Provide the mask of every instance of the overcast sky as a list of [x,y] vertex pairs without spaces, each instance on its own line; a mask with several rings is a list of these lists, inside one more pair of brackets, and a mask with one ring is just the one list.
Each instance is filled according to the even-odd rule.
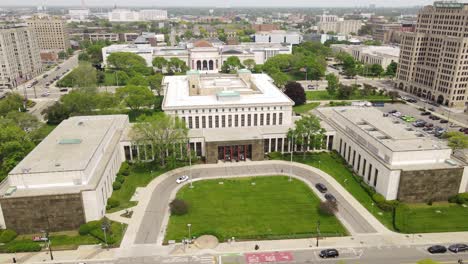
[[[169,6],[180,7],[200,6],[220,7],[233,6],[282,7],[344,7],[367,6],[374,3],[377,7],[388,6],[405,6],[426,5],[432,3],[432,0],[346,0],[254,0],[256,1],[248,0],[172,0],[170,1],[164,0],[85,0],[87,6],[111,6],[115,4],[119,6],[150,6],[159,7]],[[80,6],[80,0],[0,0],[0,6],[32,5],[37,6],[44,2],[47,6]]]

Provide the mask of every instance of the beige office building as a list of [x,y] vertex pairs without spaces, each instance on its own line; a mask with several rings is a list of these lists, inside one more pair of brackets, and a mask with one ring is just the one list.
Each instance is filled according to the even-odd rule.
[[23,82],[33,78],[42,72],[42,68],[40,59],[40,55],[37,41],[33,31],[25,26],[8,26],[0,26],[0,88],[13,88]]
[[40,51],[65,51],[70,48],[70,44],[67,27],[66,25],[66,21],[59,17],[51,16],[35,16],[27,21],[28,26],[34,30],[38,40]]
[[449,2],[434,2],[434,5],[425,7],[418,13],[416,32],[412,33],[403,33],[401,41],[400,65],[398,70],[396,86],[405,91],[450,107],[464,107],[467,101],[468,69],[468,54],[467,50],[468,38],[468,5],[463,3]]

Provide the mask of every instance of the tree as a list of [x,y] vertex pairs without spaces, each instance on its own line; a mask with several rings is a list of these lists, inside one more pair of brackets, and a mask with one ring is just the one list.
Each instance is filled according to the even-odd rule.
[[329,201],[321,201],[319,205],[319,211],[322,215],[329,216],[333,216],[338,210],[337,204],[333,202]]
[[384,71],[383,67],[379,64],[373,64],[370,66],[370,70],[372,75],[378,77],[376,76],[381,76]]
[[11,111],[6,116],[6,118],[11,120],[23,130],[23,131],[30,132],[37,129],[41,127],[41,124],[38,119],[34,116],[30,114],[25,112]]
[[326,75],[327,85],[327,90],[330,95],[334,95],[339,86],[339,79],[335,74],[331,73]]
[[366,24],[362,26],[361,29],[358,30],[358,34],[359,36],[370,35],[372,34],[372,25],[368,24]]
[[71,78],[72,86],[73,87],[96,87],[97,83],[97,71],[91,64],[91,63],[86,62],[82,62],[66,77]]
[[131,85],[140,86],[148,86],[148,81],[145,77],[140,74],[138,74],[128,80],[127,84]]
[[181,146],[186,146],[187,142],[188,129],[186,127],[184,122],[177,117],[164,114],[166,113],[159,113],[159,114],[148,116],[142,116],[137,119],[137,121],[132,128],[130,135],[132,139],[141,144],[151,145],[154,152],[154,157],[159,158],[160,165],[165,167],[167,154],[169,152],[175,152]]
[[4,116],[10,112],[13,111],[25,111],[24,106],[24,98],[20,95],[17,93],[9,93],[6,97],[1,100],[0,101],[0,116]]
[[286,84],[284,92],[290,99],[294,101],[295,105],[296,106],[304,104],[306,101],[306,97],[305,92],[301,84],[300,84],[296,82],[290,82]]
[[67,53],[64,51],[60,51],[58,54],[58,58],[62,60],[66,59],[67,57]]
[[288,137],[290,141],[294,140],[294,144],[300,145],[303,152],[304,158],[307,148],[313,149],[317,149],[321,148],[322,143],[324,136],[324,130],[325,129],[321,128],[320,121],[316,116],[312,115],[303,115],[300,120],[295,121],[295,125],[294,129],[289,129],[288,133]]
[[393,102],[397,99],[399,95],[398,91],[390,91],[386,94],[391,98],[392,103]]
[[356,87],[355,86],[351,86],[340,84],[338,89],[337,92],[337,97],[340,99],[350,99],[350,98],[354,93],[356,89]]
[[152,65],[156,68],[157,68],[159,72],[161,72],[165,71],[168,64],[169,63],[165,58],[161,57],[155,57],[152,61]]
[[384,73],[388,76],[394,77],[396,75],[398,64],[396,62],[392,61],[387,67],[386,69],[386,73]]
[[142,71],[147,68],[146,62],[144,58],[136,54],[129,52],[115,52],[111,54],[107,57],[107,61],[110,66],[118,70],[131,71],[137,71],[135,72],[143,73]]
[[161,96],[162,90],[162,85],[163,75],[158,73],[152,75],[147,78],[148,82],[149,85],[152,90],[156,91],[157,95],[160,96]]
[[256,63],[254,59],[247,59],[243,61],[243,64],[246,68],[250,70],[254,69],[254,68],[256,65]]
[[280,87],[280,88],[284,86],[288,81],[288,75],[282,72],[278,71],[271,73],[270,75],[274,82],[276,86]]
[[227,73],[232,73],[237,71],[237,70],[242,68],[242,65],[238,57],[236,56],[231,56],[227,58],[227,60],[223,63],[222,68],[222,72]]
[[123,100],[126,105],[132,110],[138,110],[144,107],[150,107],[154,102],[154,95],[148,87],[140,86],[128,85],[121,88],[116,89],[116,96],[122,100]]
[[168,63],[168,67],[170,72],[185,72],[189,69],[186,63],[187,62],[185,62],[178,58],[171,58]]
[[442,136],[448,140],[448,146],[453,149],[454,153],[456,150],[468,148],[468,136],[461,132],[457,131],[449,131],[451,132],[447,132]]
[[170,210],[172,215],[183,215],[187,214],[188,210],[188,206],[186,202],[183,200],[175,198],[169,205],[170,205]]
[[47,120],[47,123],[53,125],[57,125],[61,123],[64,120],[70,117],[70,111],[66,108],[64,104],[59,102],[55,102],[52,106],[50,106],[42,111],[41,114],[44,115],[44,119]]

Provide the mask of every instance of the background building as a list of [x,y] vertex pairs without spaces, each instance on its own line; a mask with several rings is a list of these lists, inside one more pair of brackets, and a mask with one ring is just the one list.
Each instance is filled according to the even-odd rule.
[[346,20],[340,19],[339,21],[331,22],[321,22],[317,23],[317,27],[318,31],[325,33],[329,32],[333,32],[339,34],[348,34],[355,33],[357,34],[359,29],[362,27],[362,22],[359,20]]
[[315,16],[315,19],[316,23],[331,22],[336,22],[340,19],[337,18],[339,17],[335,15],[323,14],[321,15],[319,15]]
[[89,21],[90,14],[90,10],[86,8],[79,8],[77,9],[69,9],[68,12],[69,21],[72,22],[78,22],[85,21]]
[[40,54],[37,39],[33,31],[29,28],[25,26],[0,26],[0,88],[12,88],[23,82],[33,78],[42,72],[42,68]]
[[468,170],[465,163],[451,156],[452,151],[443,140],[428,138],[420,132],[414,130],[408,125],[391,116],[383,117],[382,112],[374,108],[351,107],[317,108],[318,116],[331,127],[330,131],[334,137],[333,147],[365,182],[388,200],[397,200],[409,202],[446,201],[449,196],[468,191]]
[[377,64],[381,65],[385,69],[392,62],[398,62],[399,58],[400,49],[395,46],[380,46],[358,45],[332,44],[331,47],[333,51],[338,52],[345,52],[351,54],[354,58],[362,63],[367,64]]
[[101,219],[105,213],[107,201],[112,192],[112,184],[124,158],[120,145],[123,130],[128,124],[128,115],[108,115],[106,116],[86,116],[72,117],[64,121],[56,128],[10,172],[7,178],[0,187],[0,223],[3,228],[9,228],[21,233],[37,233],[49,227],[49,231],[75,230],[82,224],[89,221]]
[[255,33],[254,38],[255,42],[262,43],[286,43],[296,45],[302,42],[302,35],[298,32],[287,31],[281,30],[272,30],[274,31],[266,32],[259,32]]
[[124,22],[147,21],[152,21],[163,20],[167,19],[167,10],[148,9],[144,9],[137,11],[126,9],[113,9],[108,15],[109,21],[114,22]]
[[66,22],[66,21],[59,17],[55,16],[35,16],[27,21],[28,26],[34,31],[38,41],[39,47],[41,51],[66,51],[70,48],[70,44]]
[[452,2],[434,2],[434,5],[425,7],[419,11],[415,33],[402,33],[401,45],[400,62],[397,73],[397,87],[411,93],[446,106],[463,108],[467,102],[468,74],[468,26],[465,22],[468,18],[468,4]]

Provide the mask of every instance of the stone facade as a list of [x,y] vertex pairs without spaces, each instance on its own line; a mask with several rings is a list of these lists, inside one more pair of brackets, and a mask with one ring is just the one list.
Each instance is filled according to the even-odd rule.
[[245,145],[252,145],[252,155],[251,159],[254,161],[260,161],[264,159],[264,154],[263,139],[257,139],[253,140],[230,141],[210,142],[206,142],[206,163],[218,163],[218,146],[224,146]]
[[431,200],[434,201],[446,201],[449,197],[457,194],[460,186],[463,173],[463,168],[455,168],[451,169],[418,170],[414,171],[402,171],[400,175],[400,179],[398,193],[398,200],[405,202],[427,202]]
[[85,223],[85,217],[81,193],[75,193],[73,194],[52,195],[28,197],[6,198],[0,199],[2,209],[5,220],[6,228],[12,229],[21,234],[27,234],[40,232],[48,228],[51,231],[76,230],[81,224]]

